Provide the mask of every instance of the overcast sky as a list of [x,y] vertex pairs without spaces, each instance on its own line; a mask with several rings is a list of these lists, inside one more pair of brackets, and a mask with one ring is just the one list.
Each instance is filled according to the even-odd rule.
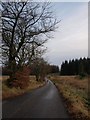
[[62,21],[58,24],[58,28],[59,27],[55,33],[53,33],[54,38],[48,41],[45,45],[48,49],[46,55],[45,53],[45,58],[47,59],[49,63],[57,65],[60,65],[63,61],[67,60],[72,59],[83,57],[87,57],[88,55],[88,3],[78,2],[72,2],[74,3],[69,2],[65,3],[67,2],[60,3],[62,2],[55,2],[57,3],[53,3],[54,8],[53,9],[57,18],[61,20]]

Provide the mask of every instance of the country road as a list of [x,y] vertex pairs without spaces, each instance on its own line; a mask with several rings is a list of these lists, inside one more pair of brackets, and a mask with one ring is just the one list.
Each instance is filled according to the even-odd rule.
[[15,97],[15,98],[3,101],[2,106],[2,118],[69,118],[69,116],[67,112],[63,102],[59,94],[57,89],[53,83],[49,80],[47,80],[46,85],[42,87],[32,91],[33,92],[29,92],[21,96]]

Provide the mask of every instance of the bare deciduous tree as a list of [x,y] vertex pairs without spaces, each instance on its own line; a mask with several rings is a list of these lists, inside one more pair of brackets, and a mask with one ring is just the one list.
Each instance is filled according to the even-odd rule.
[[[46,41],[47,37],[48,34],[56,29],[57,20],[54,18],[52,13],[50,10],[50,3],[38,3],[40,4],[33,2],[9,2],[3,3],[2,1],[2,41],[3,59],[4,57],[7,61],[8,59],[9,67],[12,71],[11,75],[12,74],[15,72],[16,68],[16,66],[20,64],[20,65],[24,64],[30,60],[31,60],[32,56],[34,56],[34,53],[37,48],[43,45],[47,40]],[[36,46],[34,47],[33,45],[35,44]]]

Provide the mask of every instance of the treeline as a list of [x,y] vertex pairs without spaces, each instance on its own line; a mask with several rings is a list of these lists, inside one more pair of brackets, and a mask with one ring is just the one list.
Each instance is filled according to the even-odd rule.
[[59,67],[56,65],[49,65],[49,73],[59,73]]
[[[56,65],[51,65],[47,63],[44,62],[44,61],[38,64],[38,62],[35,63],[34,61],[34,64],[30,65],[29,68],[29,72],[30,70],[29,75],[36,75],[43,74],[41,75],[45,74],[46,75],[52,73],[59,73],[59,67]],[[2,75],[9,75],[10,70],[9,69],[7,66],[4,66],[0,69],[2,69],[2,73],[1,71]]]
[[[19,88],[23,89],[28,86],[29,82],[29,75],[34,75],[36,77],[36,81],[41,81],[45,80],[45,77],[49,74],[55,73],[59,73],[59,67],[55,65],[51,65],[47,63],[44,59],[40,58],[42,59],[37,59],[32,62],[33,63],[28,66],[26,65],[22,66],[22,68],[17,70],[17,72],[15,74],[14,78],[12,80],[10,79],[7,80],[7,85],[11,87],[21,87]],[[2,69],[2,75],[9,75],[10,73],[11,72],[9,67],[7,66],[3,66]]]
[[67,61],[66,61],[62,63],[61,68],[60,74],[63,75],[88,75],[89,74],[90,76],[90,58],[79,58],[81,59],[77,59],[73,60],[75,59]]

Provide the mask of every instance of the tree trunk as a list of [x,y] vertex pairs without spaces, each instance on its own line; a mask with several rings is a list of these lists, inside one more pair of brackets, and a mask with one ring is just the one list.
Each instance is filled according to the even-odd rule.
[[36,81],[39,81],[39,77],[40,76],[36,75]]
[[10,56],[9,60],[9,64],[10,74],[9,75],[11,80],[12,78],[12,76],[13,78],[16,71],[16,62],[15,58]]

